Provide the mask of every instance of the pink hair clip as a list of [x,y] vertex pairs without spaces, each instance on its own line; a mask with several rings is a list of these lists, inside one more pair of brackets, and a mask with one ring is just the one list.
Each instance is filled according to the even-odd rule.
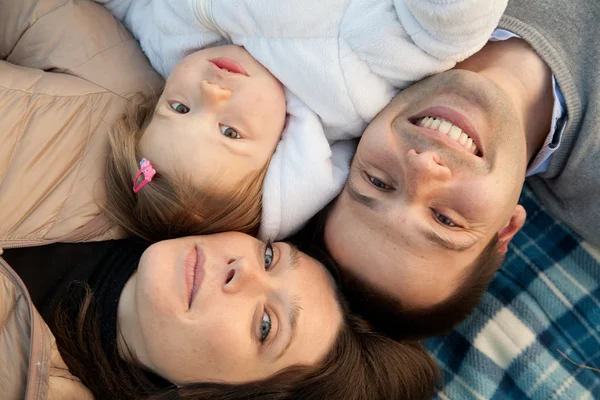
[[[156,171],[152,166],[149,160],[143,158],[140,162],[140,169],[136,174],[133,183],[133,190],[135,194],[148,183],[151,182],[156,173]],[[143,175],[143,180],[136,187],[136,183],[140,175]]]

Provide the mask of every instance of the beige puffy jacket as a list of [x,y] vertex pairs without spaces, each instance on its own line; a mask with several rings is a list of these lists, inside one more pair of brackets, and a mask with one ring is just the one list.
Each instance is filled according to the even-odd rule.
[[108,150],[107,128],[124,112],[129,98],[137,92],[151,93],[161,87],[161,78],[154,72],[131,34],[102,7],[88,0],[0,0],[0,247],[28,246],[60,241],[78,242],[120,238],[125,236],[120,229],[109,226],[100,209],[104,201],[103,177],[105,161]]
[[[86,241],[122,237],[122,232],[109,226],[101,213],[103,169],[108,148],[107,129],[125,109],[129,98],[138,91],[150,93],[160,87],[161,79],[151,68],[132,36],[102,7],[88,0],[0,0],[0,254],[3,248],[40,245],[58,241]],[[34,307],[22,281],[0,256],[0,399],[92,399],[90,392],[69,373],[56,348],[52,334]]]
[[92,400],[93,397],[89,391],[77,378],[70,374],[57,349],[53,335],[35,308],[23,283],[1,256],[0,259],[0,366],[0,398],[7,400],[62,399]]

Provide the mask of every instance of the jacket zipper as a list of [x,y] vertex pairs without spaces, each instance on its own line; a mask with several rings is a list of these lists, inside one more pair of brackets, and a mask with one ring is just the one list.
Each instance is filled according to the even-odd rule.
[[[4,259],[0,257],[0,265],[0,270],[5,271],[10,280],[23,292],[26,298],[29,309],[31,327],[28,378],[26,389],[26,400],[35,400],[44,398],[40,394],[41,386],[41,376],[40,371],[42,367],[42,363],[46,362],[44,355],[44,348],[42,327],[37,319],[33,307],[33,303],[26,287],[22,280]],[[4,249],[30,247],[45,245],[61,241],[68,242],[75,242],[88,236],[106,223],[106,218],[103,214],[99,214],[86,225],[70,234],[65,235],[59,238],[51,240],[27,240],[18,242],[10,241],[0,242],[0,256],[2,255]]]
[[[4,259],[0,258],[0,266],[14,285],[18,287],[25,296],[29,310],[31,327],[29,363],[26,390],[26,400],[32,400],[41,399],[40,392],[41,388],[40,379],[40,372],[43,360],[43,340],[41,328],[38,326],[32,306],[32,301],[30,295],[23,282],[20,278],[5,261]],[[42,341],[41,345],[38,344]]]
[[219,33],[228,43],[232,43],[230,35],[216,24],[213,14],[213,7],[212,0],[205,0],[200,2],[192,1],[189,2],[190,6],[193,7],[197,18],[199,19],[201,23],[210,28],[214,31]]

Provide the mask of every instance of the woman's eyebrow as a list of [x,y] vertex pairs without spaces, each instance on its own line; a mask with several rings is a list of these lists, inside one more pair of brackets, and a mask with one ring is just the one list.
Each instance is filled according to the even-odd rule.
[[[290,301],[290,304],[288,309],[290,332],[289,339],[286,344],[276,356],[274,361],[279,360],[289,349],[294,340],[297,332],[297,322],[302,309],[300,305],[300,296],[293,296]],[[287,266],[288,272],[297,269],[300,265],[300,252],[296,246],[288,243],[289,249],[287,256],[288,265]]]
[[274,361],[278,360],[288,351],[290,347],[293,342],[297,332],[297,321],[302,309],[299,304],[299,297],[295,296],[290,300],[289,315],[289,322],[291,334],[290,333],[289,339],[286,344],[282,349],[276,356]]
[[290,270],[294,270],[298,268],[300,261],[300,252],[296,246],[290,243],[288,243],[288,244],[290,248],[289,254],[290,266]]

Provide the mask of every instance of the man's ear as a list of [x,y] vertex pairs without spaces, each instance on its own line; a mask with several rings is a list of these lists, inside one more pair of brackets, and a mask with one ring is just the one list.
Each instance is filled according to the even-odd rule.
[[517,204],[515,208],[515,211],[508,223],[498,233],[499,240],[498,243],[500,250],[504,253],[506,253],[508,248],[508,244],[519,230],[523,227],[526,219],[526,211],[521,205]]

